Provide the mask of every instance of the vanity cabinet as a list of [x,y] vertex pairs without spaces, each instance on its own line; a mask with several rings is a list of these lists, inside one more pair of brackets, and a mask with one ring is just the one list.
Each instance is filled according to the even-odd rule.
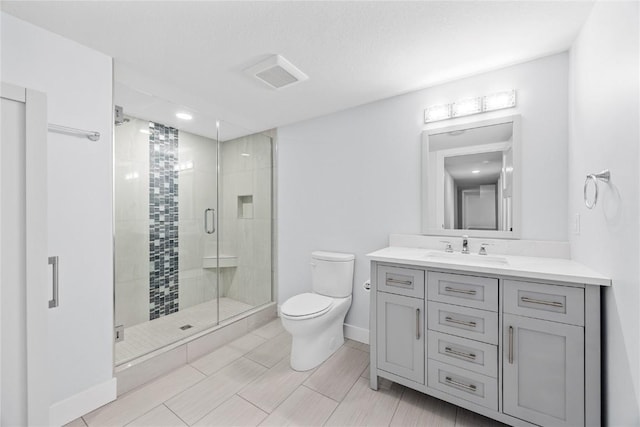
[[450,270],[373,261],[372,265],[371,346],[371,388],[376,389],[379,376],[511,425],[573,426],[600,425],[600,288],[596,286],[504,276],[483,272]]

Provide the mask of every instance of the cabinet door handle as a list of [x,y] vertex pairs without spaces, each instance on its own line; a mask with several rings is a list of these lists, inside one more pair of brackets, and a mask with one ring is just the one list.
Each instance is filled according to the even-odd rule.
[[561,308],[565,305],[561,302],[553,301],[541,300],[528,297],[522,295],[521,300],[521,301],[527,303],[544,305],[556,307]]
[[48,308],[54,308],[59,306],[59,256],[52,256],[48,258],[48,264],[52,266],[52,299],[48,303]]
[[420,310],[418,307],[416,310],[416,340],[419,340],[420,338]]
[[454,380],[450,377],[445,377],[445,382],[456,387],[462,388],[466,390],[468,390],[472,392],[476,392],[477,388],[477,386],[473,384],[467,384]]
[[473,353],[461,352],[463,351],[456,350],[451,347],[445,347],[445,353],[466,358],[471,360],[475,360],[477,356]]
[[449,316],[447,316],[446,318],[445,316],[445,321],[451,323],[458,324],[466,326],[475,328],[476,326],[476,322],[472,321],[465,321],[456,319]]
[[476,295],[477,291],[475,290],[473,290],[459,289],[447,286],[447,287],[444,288],[446,292],[457,293],[471,295]]
[[513,364],[513,327],[509,325],[509,332],[508,356],[508,360],[509,364]]
[[391,283],[392,284],[398,284],[406,286],[410,286],[412,285],[412,281],[408,280],[400,280],[391,278],[387,278],[386,283],[387,281],[387,284]]

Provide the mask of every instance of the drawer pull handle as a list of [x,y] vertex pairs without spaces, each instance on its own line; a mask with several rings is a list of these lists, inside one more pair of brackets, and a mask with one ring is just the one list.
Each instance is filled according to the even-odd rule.
[[477,390],[477,386],[473,384],[467,384],[454,380],[450,377],[445,377],[445,382],[453,386],[468,390],[472,392],[476,392]]
[[400,280],[391,278],[387,278],[386,283],[389,284],[397,284],[407,286],[411,286],[413,282],[410,280]]
[[508,360],[509,364],[513,364],[513,327],[509,325],[509,338],[508,351],[509,349],[508,356]]
[[520,298],[522,302],[527,303],[544,305],[556,307],[561,308],[565,306],[562,302],[552,301],[541,300],[528,297],[524,296]]
[[451,323],[458,324],[474,328],[476,327],[476,322],[472,321],[464,321],[452,318],[453,317],[448,316],[446,318],[445,316],[445,321]]
[[446,292],[457,293],[471,295],[476,295],[478,291],[474,290],[458,289],[457,288],[449,287],[448,286],[444,288]]
[[473,353],[468,353],[456,350],[450,347],[445,347],[445,353],[451,354],[457,356],[463,357],[468,359],[475,360],[477,356]]
[[416,340],[419,340],[420,338],[420,310],[418,307],[416,310]]

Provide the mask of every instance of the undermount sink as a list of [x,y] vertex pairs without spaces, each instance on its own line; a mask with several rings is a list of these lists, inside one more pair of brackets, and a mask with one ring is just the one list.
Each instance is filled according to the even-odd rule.
[[459,252],[430,251],[424,257],[432,259],[435,261],[447,261],[463,263],[483,264],[500,265],[507,265],[508,261],[506,257],[489,255],[467,254],[463,254]]

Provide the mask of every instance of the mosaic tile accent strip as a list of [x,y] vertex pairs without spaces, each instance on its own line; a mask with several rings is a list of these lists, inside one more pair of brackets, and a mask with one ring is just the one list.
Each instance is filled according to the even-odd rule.
[[150,320],[179,311],[178,286],[179,269],[178,261],[178,130],[161,124],[150,122],[149,127],[150,134],[149,141],[150,164],[149,169],[149,232],[150,274],[149,281],[150,289],[149,300]]

